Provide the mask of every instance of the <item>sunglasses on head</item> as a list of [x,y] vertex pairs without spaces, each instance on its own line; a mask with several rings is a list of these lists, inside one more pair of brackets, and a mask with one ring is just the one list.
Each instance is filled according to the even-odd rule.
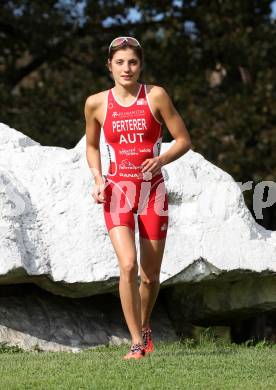
[[111,43],[109,47],[109,52],[111,48],[113,48],[117,47],[121,45],[125,42],[127,42],[130,46],[139,47],[137,46],[141,47],[141,46],[137,39],[136,39],[132,37],[116,37]]

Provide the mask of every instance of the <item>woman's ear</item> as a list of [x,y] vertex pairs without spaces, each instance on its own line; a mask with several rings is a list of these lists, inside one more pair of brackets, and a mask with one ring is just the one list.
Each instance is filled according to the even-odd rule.
[[110,78],[113,80],[114,80],[112,72],[113,71],[109,68],[111,68],[110,63],[108,60],[106,63],[106,67],[109,73]]
[[106,63],[107,68],[109,71],[110,73],[111,71],[111,62],[108,58],[107,65]]

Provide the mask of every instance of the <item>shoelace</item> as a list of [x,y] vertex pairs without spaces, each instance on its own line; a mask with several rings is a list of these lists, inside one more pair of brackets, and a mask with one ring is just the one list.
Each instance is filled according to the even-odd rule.
[[144,347],[140,344],[133,344],[131,347],[131,352],[134,352],[132,353],[136,352],[141,351],[141,349]]
[[144,345],[146,345],[148,341],[148,339],[152,338],[151,337],[151,329],[149,328],[145,328],[147,329],[142,330],[142,335],[144,343]]

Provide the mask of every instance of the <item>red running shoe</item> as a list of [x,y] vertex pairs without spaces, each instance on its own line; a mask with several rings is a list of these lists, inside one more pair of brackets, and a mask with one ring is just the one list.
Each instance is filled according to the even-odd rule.
[[145,351],[148,352],[152,352],[154,351],[154,347],[153,342],[151,336],[151,332],[152,332],[150,328],[148,327],[142,330],[142,335],[144,343]]
[[131,347],[131,348],[130,352],[126,354],[123,358],[125,360],[134,358],[135,359],[139,359],[144,357],[146,353],[144,346],[140,344],[133,344]]

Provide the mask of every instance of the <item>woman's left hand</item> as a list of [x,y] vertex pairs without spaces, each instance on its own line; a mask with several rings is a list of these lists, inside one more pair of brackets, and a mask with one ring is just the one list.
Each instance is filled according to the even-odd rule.
[[142,171],[143,173],[147,172],[151,172],[152,176],[162,173],[161,171],[162,163],[159,155],[155,157],[147,159],[144,160],[141,165],[143,166]]

